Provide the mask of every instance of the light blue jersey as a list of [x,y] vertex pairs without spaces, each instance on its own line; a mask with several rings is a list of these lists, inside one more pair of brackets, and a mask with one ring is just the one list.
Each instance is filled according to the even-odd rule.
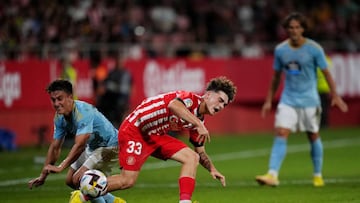
[[323,69],[327,68],[327,64],[324,52],[321,46],[313,40],[306,38],[306,42],[299,48],[295,48],[291,47],[288,40],[281,43],[275,49],[274,69],[277,71],[282,71],[285,75],[285,80],[284,89],[281,96],[280,102],[295,107],[313,107],[321,105],[317,89],[317,67]]
[[118,131],[97,109],[90,104],[82,101],[74,100],[74,107],[71,116],[71,121],[65,120],[64,116],[60,114],[55,114],[54,121],[55,128],[54,129],[54,139],[60,139],[67,135],[72,135],[91,134],[90,138],[88,139],[87,146],[90,151],[92,151],[99,147],[118,146]]

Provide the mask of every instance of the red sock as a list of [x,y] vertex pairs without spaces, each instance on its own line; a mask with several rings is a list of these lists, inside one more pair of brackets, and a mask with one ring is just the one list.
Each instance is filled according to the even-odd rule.
[[180,200],[191,200],[192,194],[194,190],[195,186],[195,179],[194,179],[190,177],[180,177],[178,183],[179,181],[179,188],[180,196]]

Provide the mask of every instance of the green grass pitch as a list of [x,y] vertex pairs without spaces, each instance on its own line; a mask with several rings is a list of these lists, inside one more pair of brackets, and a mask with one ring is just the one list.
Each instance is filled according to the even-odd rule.
[[[288,152],[280,173],[280,186],[275,188],[257,185],[253,178],[257,175],[265,173],[267,169],[268,159],[273,137],[271,133],[238,135],[232,134],[220,136],[213,135],[211,142],[207,144],[207,151],[218,169],[226,176],[227,186],[223,188],[218,181],[212,179],[207,171],[200,166],[198,170],[196,188],[192,198],[202,203],[249,203],[272,202],[277,203],[342,202],[360,202],[360,128],[343,128],[339,129],[329,129],[321,131],[324,148],[324,165],[323,174],[326,184],[324,188],[313,188],[312,183],[312,166],[309,153],[309,146],[305,135],[299,133],[291,135],[288,142]],[[71,189],[66,186],[64,182],[66,172],[55,174],[51,174],[45,184],[41,187],[30,190],[26,187],[28,180],[39,175],[42,165],[34,161],[37,156],[45,156],[47,149],[30,148],[22,148],[14,152],[0,152],[0,203],[17,203],[21,202],[34,203],[63,203],[69,201]],[[180,168],[176,162],[172,161],[165,162],[150,158],[143,168],[136,184],[133,188],[112,193],[125,199],[130,203],[147,203],[151,202],[162,203],[178,202],[178,190],[177,181]],[[66,153],[68,149],[64,149],[62,155]],[[116,168],[115,173],[120,172]]]

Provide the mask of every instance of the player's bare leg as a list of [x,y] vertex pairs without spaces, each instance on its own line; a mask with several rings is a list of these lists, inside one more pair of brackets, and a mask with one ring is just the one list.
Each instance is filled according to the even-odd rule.
[[314,169],[313,172],[313,185],[316,187],[321,187],[325,185],[324,181],[322,177],[323,154],[323,147],[322,142],[318,133],[307,132],[307,134],[310,145],[311,151],[310,149],[310,154],[313,164]]
[[75,184],[75,182],[73,180],[74,174],[76,174],[76,170],[72,169],[74,168],[69,167],[66,178],[65,183],[66,181],[66,185],[67,185],[73,189],[78,189],[79,185],[79,183]]
[[279,185],[280,183],[279,179],[278,178],[278,174],[283,161],[286,155],[287,143],[287,139],[290,134],[291,130],[290,129],[282,128],[277,128],[276,131],[276,136],[275,136],[273,144],[269,162],[269,169],[267,173],[263,175],[259,175],[255,177],[255,180],[261,185],[266,185],[274,187]]
[[139,171],[136,171],[122,170],[120,174],[107,177],[108,183],[108,189],[107,191],[109,192],[117,190],[123,190],[134,186],[138,177],[139,173]]
[[179,183],[180,200],[179,203],[191,203],[191,199],[195,186],[195,180],[197,168],[199,164],[199,155],[195,152],[189,148],[183,148],[178,152],[174,154],[171,158],[183,164],[180,172]]

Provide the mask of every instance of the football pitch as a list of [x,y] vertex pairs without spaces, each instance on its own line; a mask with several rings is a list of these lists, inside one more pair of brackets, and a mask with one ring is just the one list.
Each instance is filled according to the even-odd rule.
[[[324,163],[323,174],[326,183],[325,187],[315,189],[312,185],[312,166],[309,153],[309,145],[304,134],[294,134],[289,137],[287,154],[280,173],[280,186],[275,188],[263,186],[258,186],[253,177],[267,171],[268,160],[273,138],[272,133],[246,134],[241,135],[229,134],[221,136],[213,135],[211,142],[207,144],[207,151],[219,171],[226,176],[227,186],[223,188],[217,180],[213,180],[207,171],[199,165],[196,188],[192,198],[202,203],[237,203],[244,202],[253,203],[272,202],[277,203],[342,202],[360,202],[360,128],[343,128],[339,129],[327,129],[321,131],[324,148]],[[17,203],[21,202],[34,203],[64,203],[69,201],[71,189],[64,184],[65,173],[57,174],[51,174],[44,186],[31,190],[27,189],[27,183],[30,179],[38,176],[42,167],[41,156],[45,156],[48,147],[40,148],[21,148],[14,152],[0,152],[0,203]],[[143,168],[136,185],[130,189],[112,193],[125,199],[130,203],[163,203],[178,202],[178,188],[177,181],[180,168],[178,163],[171,161],[165,162],[150,158]],[[69,149],[64,149],[62,156],[66,154]],[[119,169],[115,169],[113,173],[118,173]]]

